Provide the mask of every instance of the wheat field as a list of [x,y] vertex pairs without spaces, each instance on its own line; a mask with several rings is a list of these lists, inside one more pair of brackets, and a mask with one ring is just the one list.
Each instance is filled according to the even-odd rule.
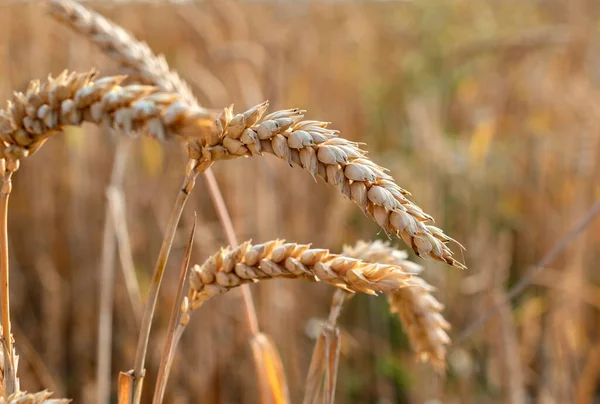
[[[600,94],[600,6],[592,0],[503,1],[305,2],[202,1],[181,4],[89,1],[83,4],[98,17],[66,0],[20,2],[0,0],[0,101],[0,158],[3,174],[0,203],[8,201],[7,235],[0,234],[2,280],[10,266],[10,321],[7,328],[8,300],[2,285],[2,402],[53,402],[45,391],[83,403],[161,402],[170,403],[528,403],[593,403],[600,399],[600,280],[597,269],[600,240],[600,111],[596,111]],[[17,380],[10,380],[18,356]]]

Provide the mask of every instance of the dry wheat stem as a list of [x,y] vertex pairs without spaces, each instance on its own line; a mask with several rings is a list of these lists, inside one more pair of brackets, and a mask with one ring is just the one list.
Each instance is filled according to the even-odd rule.
[[[0,398],[4,399],[8,396],[16,392],[20,391],[20,380],[16,377],[19,363],[19,357],[16,353],[16,351],[13,346],[11,354],[8,358],[6,354],[8,352],[7,345],[3,336],[1,340],[2,349],[0,349]],[[4,332],[4,327],[0,326],[0,332]],[[6,378],[12,377],[12,381],[8,382]],[[8,386],[11,382],[13,386]],[[10,387],[10,392],[7,387]]]
[[100,266],[100,278],[99,293],[100,297],[99,308],[97,356],[97,386],[96,391],[98,404],[109,403],[111,390],[111,361],[113,326],[114,288],[115,278],[115,257],[117,246],[116,228],[117,224],[113,217],[115,207],[111,200],[111,192],[120,192],[125,175],[126,165],[128,160],[130,143],[125,141],[130,139],[120,138],[116,146],[110,181],[106,191],[107,202],[105,210],[102,250]]
[[182,324],[189,322],[189,311],[196,309],[205,301],[241,285],[267,279],[280,278],[302,279],[312,281],[321,281],[351,292],[360,292],[375,295],[381,292],[389,292],[415,284],[415,277],[400,266],[365,262],[360,260],[331,253],[324,249],[313,249],[309,245],[285,242],[279,239],[261,244],[253,245],[248,241],[233,249],[227,248],[223,249],[208,259],[201,265],[196,265],[191,269],[188,295],[182,306]]
[[177,291],[170,318],[167,333],[167,337],[161,357],[158,375],[153,398],[153,403],[158,404],[162,403],[176,347],[179,340],[178,335],[181,335],[178,331],[179,326],[180,308],[183,299],[188,278],[189,268],[194,237],[196,231],[197,217],[194,213],[193,225],[186,248],[181,268]]
[[[11,330],[10,309],[9,265],[7,219],[9,198],[12,187],[11,177],[12,173],[2,169],[2,182],[0,190],[0,262],[1,293],[2,295],[1,307],[2,329],[3,342],[2,346],[4,363],[3,383],[5,392],[9,395],[17,391],[16,368],[16,359],[14,354]],[[6,162],[3,160],[1,166],[6,167]]]
[[190,192],[194,185],[198,173],[195,166],[194,161],[191,160],[186,169],[186,176],[175,203],[170,216],[167,228],[155,267],[147,302],[144,311],[138,342],[134,366],[134,371],[133,375],[135,379],[134,393],[135,397],[134,402],[139,402],[145,369],[145,361],[152,320],[155,309],[159,291],[166,264],[174,238],[177,226],[180,220],[182,212]]
[[[441,313],[444,307],[430,292],[434,289],[420,277],[414,277],[413,282],[417,287],[402,288],[387,293],[391,311],[398,314],[403,325],[408,334],[411,345],[421,360],[428,360],[434,368],[441,371],[445,368],[445,362],[447,347],[450,341],[446,331],[451,327],[443,317]],[[374,262],[391,265],[398,265],[409,273],[417,274],[422,270],[421,266],[407,260],[406,253],[380,241],[369,243],[360,241],[353,247],[346,246],[343,251],[344,255],[370,262]]]

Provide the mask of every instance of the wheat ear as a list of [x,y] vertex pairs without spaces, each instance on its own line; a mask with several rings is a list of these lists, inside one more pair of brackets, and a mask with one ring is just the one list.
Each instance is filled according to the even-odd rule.
[[460,268],[465,267],[454,258],[452,252],[446,244],[454,240],[444,234],[442,230],[429,224],[433,219],[408,198],[409,193],[397,185],[386,169],[379,166],[366,157],[366,153],[357,143],[338,137],[338,132],[327,128],[329,123],[303,119],[304,111],[295,109],[277,111],[263,116],[269,104],[264,102],[243,113],[234,115],[231,108],[226,108],[216,121],[210,137],[187,142],[190,156],[206,163],[217,160],[245,157],[267,153],[274,155],[293,166],[298,166],[309,172],[314,178],[318,177],[337,188],[342,194],[362,208],[365,213],[370,216],[389,234],[396,234],[404,240],[418,256],[425,258],[430,257]]
[[14,162],[35,152],[49,136],[58,133],[67,125],[79,125],[85,122],[105,124],[128,133],[143,131],[159,139],[163,139],[177,135],[183,137],[200,135],[210,129],[212,118],[206,111],[191,106],[177,95],[158,91],[155,87],[140,85],[119,86],[126,76],[105,77],[95,81],[96,75],[95,71],[79,74],[64,72],[55,78],[50,77],[44,82],[32,81],[25,93],[15,93],[5,109],[0,111],[0,157]]
[[386,293],[414,284],[414,276],[397,265],[370,263],[349,257],[331,253],[325,249],[314,249],[309,245],[285,242],[281,240],[274,240],[261,244],[253,245],[248,241],[233,249],[225,248],[209,258],[201,265],[195,265],[190,272],[189,291],[182,307],[182,324],[189,321],[189,311],[194,310],[207,300],[241,285],[274,278],[289,278],[324,282],[351,292],[360,292],[375,295],[382,292]]
[[[420,359],[430,362],[434,368],[440,370],[445,369],[446,347],[451,342],[446,332],[450,327],[449,323],[444,319],[441,313],[444,307],[430,292],[435,289],[419,277],[414,276],[412,282],[417,287],[408,287],[391,291],[387,294],[391,311],[398,314],[403,325],[409,337],[410,342]],[[407,260],[406,252],[395,249],[388,244],[378,241],[370,243],[360,241],[353,247],[346,246],[343,250],[344,255],[369,262],[375,262],[390,265],[396,265],[404,269],[407,273],[418,274],[422,270],[421,266]]]

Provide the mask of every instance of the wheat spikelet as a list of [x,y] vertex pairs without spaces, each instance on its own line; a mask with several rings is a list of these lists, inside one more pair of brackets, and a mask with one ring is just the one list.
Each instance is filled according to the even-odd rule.
[[34,393],[18,392],[11,395],[5,399],[0,397],[0,404],[66,404],[72,401],[68,399],[54,399],[50,398],[53,393],[45,390],[40,392]]
[[381,292],[389,292],[414,284],[413,275],[396,265],[369,263],[356,259],[332,253],[324,249],[314,249],[309,245],[285,242],[281,240],[275,240],[253,246],[248,240],[235,249],[222,249],[203,263],[192,268],[190,275],[190,287],[182,308],[182,323],[187,323],[189,316],[188,312],[197,308],[205,301],[241,285],[267,279],[280,278],[302,279],[312,281],[321,281],[352,292],[360,292],[374,295]]
[[[420,277],[415,277],[411,280],[415,286],[397,289],[387,293],[391,311],[398,314],[404,327],[407,331],[411,345],[421,359],[428,361],[438,370],[445,368],[446,346],[451,342],[446,332],[451,327],[441,314],[444,306],[429,293],[434,289]],[[421,266],[406,260],[407,256],[405,252],[393,248],[387,243],[376,241],[372,243],[360,242],[354,247],[344,247],[343,254],[347,256],[366,261],[399,266],[409,273],[417,274],[422,270]]]
[[127,74],[132,76],[138,81],[157,86],[163,91],[177,93],[186,101],[191,104],[199,107],[195,97],[189,87],[179,76],[176,72],[171,71],[163,55],[154,55],[146,43],[136,40],[131,34],[102,16],[85,8],[76,2],[68,0],[50,0],[50,12],[57,19],[91,40],[105,53],[120,63]]
[[60,131],[67,125],[79,125],[85,121],[100,124],[104,123],[114,128],[130,133],[142,130],[159,139],[163,139],[177,135],[182,137],[193,136],[210,130],[212,119],[205,110],[193,107],[176,95],[157,91],[156,87],[140,85],[119,86],[126,76],[105,77],[95,81],[96,75],[94,71],[81,74],[69,73],[65,71],[55,78],[50,77],[44,82],[32,81],[25,93],[16,93],[5,109],[0,111],[0,143],[1,157],[11,161],[17,161],[36,151],[48,137]]
[[357,143],[338,137],[338,132],[327,128],[329,123],[302,119],[304,111],[297,109],[277,111],[263,116],[269,104],[264,102],[243,113],[234,115],[231,107],[224,110],[215,121],[210,135],[188,143],[190,157],[203,161],[210,161],[257,155],[268,153],[276,156],[291,165],[300,167],[338,189],[343,195],[357,204],[384,229],[387,234],[395,234],[402,238],[420,258],[430,257],[460,268],[465,267],[454,258],[452,252],[446,244],[454,240],[444,234],[442,230],[429,224],[433,219],[407,197],[411,194],[398,186],[386,170],[371,161]]

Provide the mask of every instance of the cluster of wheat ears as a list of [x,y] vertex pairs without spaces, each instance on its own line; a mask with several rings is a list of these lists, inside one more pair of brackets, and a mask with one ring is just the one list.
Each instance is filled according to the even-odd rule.
[[[189,161],[158,257],[142,320],[134,368],[118,375],[118,403],[140,403],[145,370],[145,360],[151,325],[161,281],[182,210],[199,174],[211,176],[210,167],[215,161],[271,154],[337,188],[345,197],[353,201],[388,234],[400,237],[419,257],[436,259],[458,268],[463,268],[447,245],[452,239],[430,224],[433,219],[409,199],[410,193],[397,185],[386,169],[372,162],[360,145],[342,138],[324,122],[304,119],[305,111],[294,108],[267,113],[268,101],[239,114],[230,107],[215,112],[201,107],[185,82],[169,68],[163,57],[154,55],[145,43],[140,43],[120,27],[71,0],[50,0],[50,11],[55,18],[87,38],[121,65],[128,76],[99,77],[95,71],[82,73],[66,72],[42,81],[32,81],[24,93],[17,92],[0,113],[0,164],[2,174],[0,227],[3,345],[1,402],[69,402],[63,399],[51,399],[47,391],[31,394],[21,391],[17,375],[18,360],[12,339],[9,306],[7,215],[12,175],[18,170],[20,162],[39,149],[49,136],[59,133],[68,125],[103,124],[128,134],[143,133],[164,141],[175,137],[186,144]],[[419,358],[427,360],[437,369],[444,368],[449,325],[441,315],[443,307],[432,295],[433,288],[418,276],[421,266],[407,260],[407,254],[381,242],[361,242],[336,254],[312,246],[279,240],[256,244],[247,241],[238,245],[234,235],[229,236],[230,246],[222,249],[200,265],[191,266],[189,245],[182,265],[177,300],[173,310],[152,402],[162,401],[174,351],[193,311],[210,298],[240,286],[243,293],[260,390],[265,402],[289,402],[289,395],[277,351],[268,337],[259,330],[248,284],[271,278],[301,279],[327,283],[336,287],[330,315],[316,344],[306,381],[305,404],[317,401],[333,402],[339,350],[339,331],[336,325],[343,303],[356,293],[387,294],[391,311],[397,313]],[[210,191],[219,194],[218,186]]]

